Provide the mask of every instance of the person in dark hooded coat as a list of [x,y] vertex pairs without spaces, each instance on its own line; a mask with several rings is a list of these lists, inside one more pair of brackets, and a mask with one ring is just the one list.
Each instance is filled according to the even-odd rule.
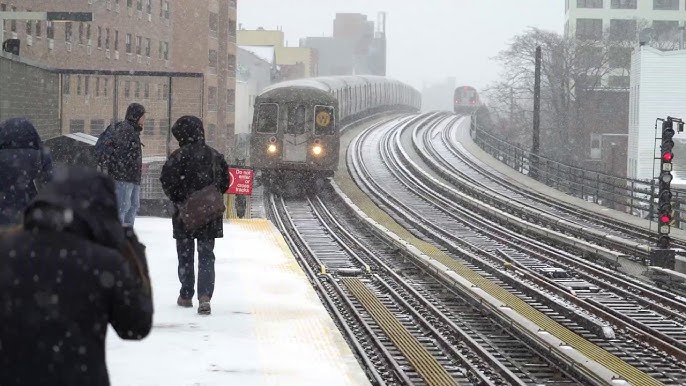
[[0,239],[0,351],[0,386],[42,385],[109,385],[105,357],[106,334],[110,323],[121,339],[139,340],[147,336],[152,327],[153,304],[144,246],[139,243],[132,229],[123,227],[118,218],[114,185],[112,180],[94,170],[78,168],[55,172],[54,179],[38,195],[25,211],[22,229],[8,230]]
[[199,303],[198,312],[202,314],[210,314],[210,301],[213,295],[215,278],[214,265],[214,239],[223,237],[223,222],[221,217],[214,219],[204,226],[194,231],[187,231],[179,215],[178,206],[189,198],[191,194],[213,184],[221,194],[226,192],[229,186],[228,164],[220,153],[206,144],[202,120],[193,116],[183,116],[176,121],[172,128],[172,133],[179,143],[180,148],[171,154],[163,167],[160,178],[164,192],[174,205],[174,212],[172,218],[173,236],[176,240],[179,264],[178,271],[181,288],[177,304],[184,307],[192,307],[195,282],[194,265],[195,239],[197,239],[198,253],[198,295]]
[[107,154],[106,159],[99,162],[108,175],[114,179],[116,186],[120,219],[124,224],[133,225],[140,205],[140,187],[142,176],[142,145],[140,137],[145,119],[145,108],[137,103],[133,103],[128,106],[125,119],[114,126],[111,132],[103,133],[108,139],[111,149]]
[[52,161],[50,155],[44,147],[35,128],[26,118],[13,118],[0,123],[0,228],[7,227],[20,224],[22,211],[36,195],[38,191],[37,186],[46,183],[49,179],[52,172]]

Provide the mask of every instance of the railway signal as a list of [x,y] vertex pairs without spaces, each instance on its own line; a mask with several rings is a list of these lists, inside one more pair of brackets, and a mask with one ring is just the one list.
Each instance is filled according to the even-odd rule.
[[671,183],[673,179],[673,174],[672,176],[674,155],[673,151],[674,145],[673,137],[677,131],[682,132],[684,125],[683,120],[671,117],[666,118],[668,119],[662,121],[660,152],[660,168],[658,180],[658,200],[657,209],[658,231],[657,248],[653,252],[653,258],[651,264],[663,267],[670,268],[674,268],[674,251],[670,249],[671,240],[670,235],[670,227],[673,221]]

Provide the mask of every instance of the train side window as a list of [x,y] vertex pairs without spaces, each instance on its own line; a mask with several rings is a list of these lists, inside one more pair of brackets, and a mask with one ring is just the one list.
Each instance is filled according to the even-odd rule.
[[258,111],[257,122],[257,133],[276,133],[278,126],[278,105],[274,103],[264,103],[259,105]]
[[315,135],[335,135],[335,111],[334,107],[330,106],[325,106],[317,105],[314,112],[315,118]]
[[286,133],[293,134],[301,134],[305,133],[306,129],[306,111],[305,106],[299,104],[296,108],[290,107],[290,113],[288,116],[287,126]]

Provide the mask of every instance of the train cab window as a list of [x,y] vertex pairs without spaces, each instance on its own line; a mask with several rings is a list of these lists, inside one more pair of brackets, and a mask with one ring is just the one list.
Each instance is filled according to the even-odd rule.
[[335,135],[335,112],[334,107],[330,106],[323,106],[319,105],[315,107],[315,135]]
[[258,111],[257,122],[257,133],[276,133],[278,125],[278,105],[274,103],[264,103],[259,105]]
[[287,124],[286,133],[291,134],[301,134],[305,133],[306,129],[306,107],[302,105],[298,105],[294,107],[290,107],[288,117]]

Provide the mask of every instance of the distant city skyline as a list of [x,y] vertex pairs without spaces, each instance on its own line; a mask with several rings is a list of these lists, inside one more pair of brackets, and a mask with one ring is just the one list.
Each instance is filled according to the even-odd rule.
[[333,22],[336,13],[362,13],[375,22],[379,11],[387,11],[388,76],[399,79],[421,90],[424,83],[455,76],[457,85],[466,84],[482,89],[499,78],[500,65],[492,59],[511,42],[512,37],[523,32],[530,26],[562,33],[564,29],[564,1],[558,0],[426,0],[419,8],[418,3],[407,3],[390,0],[332,0],[325,2],[310,0],[287,1],[283,0],[244,0],[238,2],[238,23],[244,28],[282,29],[289,46],[298,46],[299,39],[310,36],[331,36],[333,32]]

